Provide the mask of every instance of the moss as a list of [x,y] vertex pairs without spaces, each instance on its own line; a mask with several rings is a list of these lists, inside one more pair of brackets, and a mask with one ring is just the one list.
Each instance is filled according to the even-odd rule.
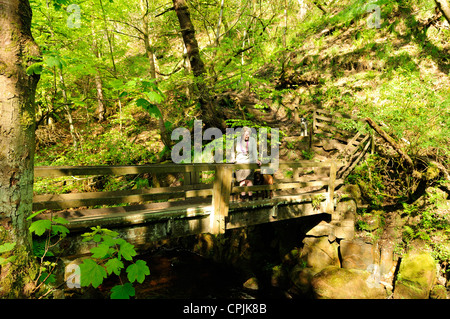
[[[12,262],[2,267],[0,271],[0,298],[29,298],[34,288],[34,280],[38,274],[39,268],[36,260],[31,256],[29,251],[23,246],[16,246],[12,254],[17,258]],[[0,235],[3,241],[8,241],[9,238],[4,238],[7,231],[2,227],[0,227]]]
[[397,275],[396,286],[394,293],[395,298],[401,299],[424,298],[428,298],[431,288],[434,283],[436,276],[436,263],[432,257],[427,253],[422,252],[420,253],[414,252],[406,255],[401,262],[398,277]]
[[22,115],[20,121],[22,127],[27,128],[33,125],[34,125],[34,120],[29,111],[27,110],[25,110]]

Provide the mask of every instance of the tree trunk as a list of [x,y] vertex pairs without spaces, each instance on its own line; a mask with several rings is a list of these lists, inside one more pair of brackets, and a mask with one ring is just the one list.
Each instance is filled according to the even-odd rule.
[[189,9],[185,0],[173,0],[174,8],[178,18],[184,43],[192,72],[196,79],[196,85],[198,92],[198,100],[201,106],[204,123],[208,126],[212,126],[225,129],[226,125],[218,112],[215,108],[212,102],[212,99],[209,95],[209,91],[205,82],[204,76],[206,75],[206,71],[205,66],[201,58],[197,41],[195,37],[195,29],[190,18],[190,14]]
[[34,102],[36,87],[40,76],[26,74],[26,68],[34,62],[40,55],[39,49],[34,40],[30,31],[32,12],[28,0],[11,0],[0,2],[0,151],[0,244],[7,242],[16,242],[13,254],[17,257],[14,262],[0,268],[0,297],[10,297],[15,298],[27,296],[31,291],[30,283],[33,282],[33,261],[31,257],[31,238],[27,218],[32,211],[34,168],[35,134],[35,109]]
[[[97,100],[98,104],[97,108],[95,112],[98,118],[98,121],[101,122],[105,119],[105,108],[103,92],[103,88],[102,81],[100,76],[100,72],[97,67],[97,73],[95,76],[95,80],[97,95]],[[101,58],[101,54],[98,48],[97,43],[95,36],[94,29],[92,29],[93,41],[92,49],[95,56],[99,59]]]
[[96,111],[97,116],[98,118],[99,123],[100,122],[104,121],[105,117],[105,110],[104,101],[103,90],[102,81],[99,73],[98,72],[95,76],[96,89],[97,93],[97,97],[98,105]]
[[194,76],[197,77],[204,75],[206,72],[204,64],[200,56],[198,45],[198,43],[195,37],[195,29],[190,18],[190,14],[189,9],[185,0],[173,0],[175,11],[177,15],[181,29],[182,36],[186,47],[187,53]]
[[142,22],[142,31],[143,39],[145,47],[146,54],[149,60],[150,70],[150,75],[152,79],[157,79],[156,72],[156,65],[155,60],[154,49],[151,42],[150,35],[149,24],[150,26],[149,18],[150,14],[149,9],[149,5],[148,1],[141,0],[140,5],[141,3],[141,8],[143,13]]
[[438,8],[442,13],[446,19],[449,23],[450,25],[450,5],[448,1],[446,0],[435,0],[436,4]]
[[63,96],[64,104],[64,109],[66,112],[69,124],[69,128],[73,143],[73,146],[76,151],[77,148],[77,142],[75,130],[73,122],[73,118],[70,111],[69,104],[67,96],[66,88],[63,74],[62,69],[59,70],[60,82]]

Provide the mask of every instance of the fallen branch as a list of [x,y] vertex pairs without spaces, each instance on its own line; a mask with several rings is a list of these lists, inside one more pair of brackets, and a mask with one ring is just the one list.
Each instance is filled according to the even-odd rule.
[[414,164],[412,160],[408,154],[402,150],[402,149],[398,143],[390,136],[375,123],[372,119],[366,117],[366,121],[370,126],[373,129],[388,143],[394,148],[394,149],[408,165],[413,171],[414,169]]
[[[408,165],[412,171],[412,176],[418,179],[423,180],[427,177],[415,169],[414,163],[411,158],[407,153],[403,151],[399,144],[390,136],[384,131],[370,118],[365,118],[366,122],[387,142],[391,145],[394,149]],[[428,166],[432,165],[438,168],[440,172],[444,177],[446,181],[450,183],[450,175],[449,171],[445,167],[445,166],[436,161],[430,160],[425,162]],[[445,187],[450,190],[446,185]]]

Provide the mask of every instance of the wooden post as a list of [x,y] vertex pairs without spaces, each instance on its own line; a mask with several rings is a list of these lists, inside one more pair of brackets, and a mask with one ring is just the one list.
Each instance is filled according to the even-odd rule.
[[336,164],[333,160],[331,163],[330,170],[330,176],[328,190],[328,201],[326,211],[327,213],[332,214],[332,219],[334,219],[334,202],[333,204],[334,197],[334,193],[336,177],[337,168]]
[[222,197],[223,201],[221,203],[221,210],[222,214],[224,217],[228,217],[229,206],[231,194],[232,184],[232,167],[227,165],[223,167],[223,176],[222,193]]
[[216,173],[213,185],[213,196],[212,200],[213,212],[211,216],[210,232],[213,234],[223,234],[225,231],[225,219],[228,215],[230,197],[232,176],[232,172],[231,167],[224,165],[217,165]]
[[314,111],[313,116],[313,118],[311,126],[309,142],[309,152],[311,151],[312,143],[314,132],[315,127],[316,123],[316,111]]

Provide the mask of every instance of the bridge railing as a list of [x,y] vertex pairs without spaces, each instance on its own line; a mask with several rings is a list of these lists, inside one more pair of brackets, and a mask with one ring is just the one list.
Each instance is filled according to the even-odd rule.
[[159,187],[153,188],[147,187],[139,189],[110,191],[102,191],[61,194],[44,194],[34,196],[33,207],[35,211],[43,209],[58,210],[80,207],[89,207],[103,205],[113,205],[177,199],[182,200],[195,197],[212,196],[212,184],[200,183],[199,179],[199,175],[203,171],[215,171],[215,164],[152,164],[150,165],[114,166],[67,166],[55,167],[51,166],[43,167],[35,167],[34,173],[36,178],[52,178],[64,176],[102,176],[111,175],[120,176],[125,175],[154,174],[158,175],[171,173],[176,174],[181,174],[184,176],[182,185],[169,187]]
[[[211,207],[209,232],[218,234],[225,232],[225,221],[228,216],[230,209],[243,209],[257,205],[275,205],[287,200],[287,196],[291,200],[301,196],[298,191],[307,187],[326,187],[327,213],[333,213],[334,188],[343,181],[336,180],[337,168],[344,164],[338,161],[317,162],[309,161],[279,162],[278,167],[279,172],[290,171],[289,178],[275,177],[273,185],[238,186],[233,183],[233,172],[238,169],[248,168],[253,169],[259,168],[258,164],[158,164],[131,166],[35,167],[35,178],[53,178],[65,176],[133,175],[140,174],[177,174],[183,176],[182,185],[166,187],[145,188],[126,190],[86,192],[62,194],[47,194],[35,195],[33,201],[33,210],[54,210],[59,211],[76,208],[81,208],[84,216],[103,216],[125,211],[129,208],[135,208],[149,214],[163,211],[170,215],[170,210],[177,207],[186,206],[206,205]],[[250,202],[237,203],[230,200],[232,195],[242,192],[271,191],[279,191],[278,196]],[[325,177],[308,179],[307,174],[302,174],[301,170],[309,170],[313,168],[319,168],[326,171]],[[200,181],[200,174],[209,173],[209,178],[204,181]],[[111,205],[136,204],[126,207],[111,207]],[[70,217],[75,218],[82,215],[77,212]],[[95,223],[95,218],[90,218],[89,223]],[[109,207],[98,208],[104,204]],[[278,176],[286,176],[279,173]]]

